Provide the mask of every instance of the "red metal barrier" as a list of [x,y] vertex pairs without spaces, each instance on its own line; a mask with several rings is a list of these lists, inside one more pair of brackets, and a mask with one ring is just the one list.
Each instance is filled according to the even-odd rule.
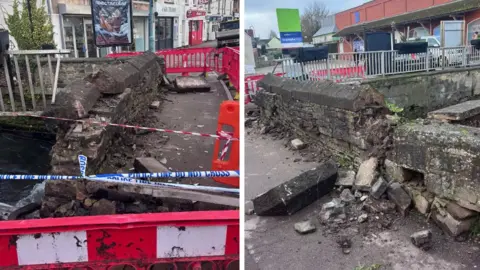
[[[251,102],[252,98],[260,88],[257,86],[257,82],[264,78],[266,76],[263,74],[259,75],[252,75],[245,78],[245,104],[247,104]],[[275,76],[283,76],[284,73],[275,73]]]
[[222,48],[222,61],[223,59],[222,72],[227,74],[231,83],[235,88],[235,89],[239,90],[240,80],[240,58],[238,48],[231,48],[225,47],[227,48]]
[[[215,71],[222,74],[227,74],[232,85],[238,90],[240,83],[240,64],[239,47],[227,47],[219,49],[209,47],[205,48],[185,48],[162,50],[156,52],[157,55],[162,55],[165,59],[167,73],[181,73],[183,76],[193,72],[204,72]],[[109,54],[105,57],[111,58],[130,57],[142,54],[142,52],[125,52],[121,53],[115,53]]]
[[166,266],[158,269],[238,269],[239,251],[239,211],[209,211],[207,212],[187,212],[129,215],[98,216],[44,219],[0,222],[0,269],[111,269],[115,266],[126,265],[131,267],[119,269],[157,269],[156,266]]

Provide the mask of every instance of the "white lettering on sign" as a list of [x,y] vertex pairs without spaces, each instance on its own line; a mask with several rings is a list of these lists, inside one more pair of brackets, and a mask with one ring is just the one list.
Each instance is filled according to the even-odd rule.
[[166,12],[175,13],[177,12],[176,7],[163,7],[162,10],[162,12]]

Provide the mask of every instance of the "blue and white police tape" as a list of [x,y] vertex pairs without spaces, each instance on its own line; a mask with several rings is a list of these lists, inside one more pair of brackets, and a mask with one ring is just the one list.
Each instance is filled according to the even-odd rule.
[[222,188],[218,187],[205,186],[201,186],[182,184],[169,183],[159,182],[154,182],[146,180],[128,178],[126,177],[113,176],[103,177],[77,176],[55,175],[10,175],[0,174],[0,180],[73,180],[86,179],[94,181],[114,182],[119,183],[160,187],[171,188],[178,188],[183,189],[214,192],[239,193],[239,189]]
[[204,186],[189,185],[185,184],[180,184],[160,182],[156,182],[145,180],[128,178],[126,177],[115,176],[103,177],[93,177],[87,176],[86,179],[88,180],[97,181],[110,182],[130,184],[144,186],[150,186],[171,188],[175,188],[192,190],[201,191],[217,192],[228,193],[234,193],[239,194],[239,189],[225,188],[220,187]]
[[76,176],[56,175],[14,175],[0,174],[0,180],[72,180],[85,178],[82,176]]
[[140,178],[198,178],[221,177],[239,177],[239,171],[193,171],[189,172],[171,172],[149,173],[131,173],[109,174],[104,174],[90,175],[87,177],[117,177]]

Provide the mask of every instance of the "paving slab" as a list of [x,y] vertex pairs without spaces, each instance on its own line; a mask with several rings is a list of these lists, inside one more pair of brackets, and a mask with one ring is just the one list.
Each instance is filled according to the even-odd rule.
[[461,121],[480,114],[480,100],[471,100],[444,108],[428,113],[429,118],[441,120],[454,121]]

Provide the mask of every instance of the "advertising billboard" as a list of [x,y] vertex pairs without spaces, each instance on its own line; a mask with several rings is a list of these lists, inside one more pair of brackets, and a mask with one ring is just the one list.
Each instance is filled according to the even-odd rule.
[[130,45],[133,39],[132,35],[133,31],[132,14],[132,0],[91,0],[92,20],[94,27],[94,42],[97,47],[105,47]]
[[298,9],[276,9],[277,19],[278,26],[280,34],[280,39],[283,48],[288,48],[303,47],[303,39],[301,29],[301,25],[300,14]]

